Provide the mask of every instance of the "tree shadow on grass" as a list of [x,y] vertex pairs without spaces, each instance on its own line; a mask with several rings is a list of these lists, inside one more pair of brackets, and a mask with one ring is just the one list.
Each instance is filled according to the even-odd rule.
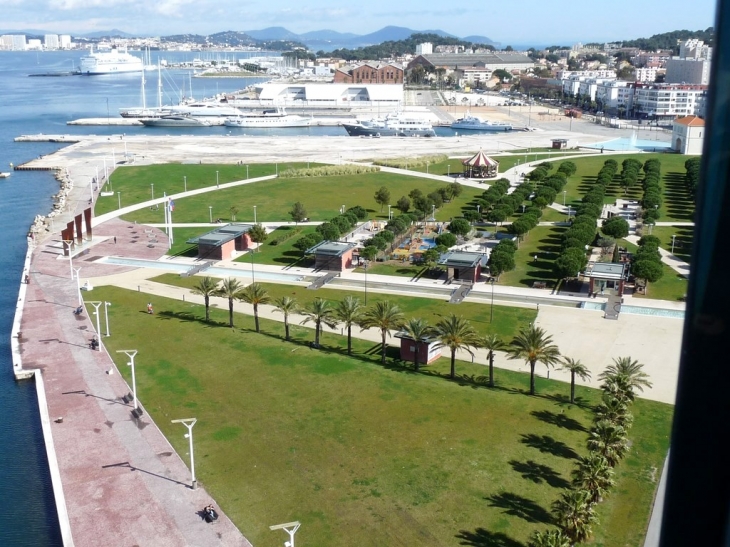
[[518,517],[532,523],[536,523],[553,524],[553,518],[551,514],[541,506],[532,500],[510,492],[502,492],[485,498],[489,503],[491,507],[497,507],[503,509],[505,514]]
[[[210,321],[205,321],[204,316],[200,317],[190,312],[176,312],[165,310],[157,313],[157,316],[165,320],[178,319],[179,321],[192,322],[196,322],[209,327],[223,327],[230,328],[228,322]],[[146,311],[142,313],[147,313]]]
[[532,460],[521,462],[516,460],[512,460],[508,462],[516,472],[520,473],[522,477],[537,484],[546,483],[555,488],[568,488],[571,484],[549,466],[538,463]]
[[563,413],[556,413],[546,410],[541,410],[539,411],[531,411],[531,415],[546,423],[554,425],[558,427],[574,431],[587,431],[581,423],[574,419],[567,416]]
[[475,547],[525,547],[523,543],[519,542],[500,532],[491,532],[483,528],[478,528],[473,531],[461,530],[455,537],[460,540],[460,545]]
[[561,441],[559,441],[548,435],[522,434],[520,442],[530,447],[538,449],[542,453],[548,453],[558,457],[562,457],[568,459],[577,459],[578,455],[573,449]]

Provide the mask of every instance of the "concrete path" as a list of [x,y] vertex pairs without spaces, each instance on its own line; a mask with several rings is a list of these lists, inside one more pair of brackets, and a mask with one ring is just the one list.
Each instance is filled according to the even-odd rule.
[[[677,257],[670,252],[659,246],[659,253],[660,253],[662,262],[668,265],[678,273],[688,278],[690,273],[690,265]],[[635,235],[628,235],[625,239],[633,244],[638,245],[639,236]]]

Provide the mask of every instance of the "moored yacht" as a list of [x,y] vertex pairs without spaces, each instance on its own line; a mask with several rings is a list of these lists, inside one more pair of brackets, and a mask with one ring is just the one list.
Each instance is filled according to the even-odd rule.
[[513,126],[509,123],[484,121],[477,117],[471,115],[468,111],[464,117],[457,120],[450,125],[451,129],[460,130],[493,131],[491,132],[502,131],[509,131],[513,130]]
[[260,114],[241,114],[237,116],[226,118],[223,125],[228,127],[245,128],[275,128],[298,127],[308,127],[311,123],[311,119],[297,115],[287,114],[284,108],[280,108],[273,110],[265,110]]
[[143,118],[139,120],[143,125],[153,127],[207,127],[211,125],[208,121],[183,114],[175,114],[154,118]]
[[344,128],[350,136],[370,136],[381,137],[388,136],[411,137],[432,137],[436,136],[435,132],[432,125],[429,121],[418,118],[409,117],[402,113],[397,112],[388,115],[383,119],[379,118],[367,120],[361,120],[354,122],[342,123]]

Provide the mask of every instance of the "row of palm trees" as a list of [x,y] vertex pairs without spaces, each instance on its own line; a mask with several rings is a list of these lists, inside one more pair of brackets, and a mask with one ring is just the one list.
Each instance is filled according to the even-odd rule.
[[[203,296],[205,305],[205,319],[209,321],[210,296],[226,298],[229,303],[229,326],[234,327],[233,304],[236,300],[253,305],[256,332],[260,332],[258,306],[273,303],[276,312],[284,314],[285,340],[290,341],[290,316],[297,314],[305,315],[302,324],[313,323],[315,328],[313,347],[320,347],[320,336],[324,325],[333,328],[340,325],[347,329],[347,353],[352,354],[352,327],[360,327],[363,331],[372,328],[379,330],[381,335],[381,364],[386,362],[387,338],[395,331],[402,332],[411,339],[420,341],[430,339],[436,340],[438,349],[448,349],[450,353],[450,379],[456,378],[456,353],[461,350],[473,355],[473,351],[478,348],[486,348],[489,366],[489,386],[494,387],[494,359],[497,351],[505,351],[510,359],[524,360],[530,367],[530,394],[535,395],[535,367],[538,362],[550,367],[558,364],[571,373],[570,403],[575,401],[575,377],[585,380],[591,378],[587,367],[579,361],[561,356],[558,348],[544,330],[532,324],[523,328],[508,344],[492,333],[481,337],[466,319],[453,314],[443,317],[432,327],[422,318],[407,318],[397,305],[387,300],[379,301],[369,307],[363,306],[357,297],[347,296],[333,305],[327,300],[317,298],[300,307],[293,297],[283,296],[273,301],[264,287],[255,282],[245,286],[235,278],[224,279],[220,282],[210,277],[203,277],[192,290],[194,294]],[[418,371],[422,363],[417,344],[413,364],[414,370]]]
[[567,547],[590,539],[592,526],[596,523],[595,504],[600,503],[615,483],[613,470],[628,451],[628,432],[634,420],[629,407],[635,399],[637,390],[642,392],[645,387],[652,387],[647,374],[642,371],[643,365],[629,357],[617,358],[599,377],[602,381],[602,400],[595,410],[594,422],[587,442],[589,454],[579,460],[576,468],[573,472],[573,488],[564,492],[553,504],[552,509],[558,528],[542,532],[535,532],[530,543],[530,547]]

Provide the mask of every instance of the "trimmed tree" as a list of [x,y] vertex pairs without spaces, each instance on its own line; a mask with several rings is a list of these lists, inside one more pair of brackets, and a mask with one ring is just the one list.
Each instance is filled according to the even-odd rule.
[[209,323],[210,317],[209,318],[210,297],[216,294],[218,281],[206,276],[201,279],[191,290],[191,293],[196,295],[203,296],[205,308],[205,321]]
[[576,376],[585,381],[591,378],[591,375],[588,369],[580,360],[564,357],[563,360],[563,365],[560,369],[569,371],[571,375],[570,398],[570,403],[574,405],[575,399],[575,380]]
[[376,328],[380,330],[381,334],[381,363],[385,365],[386,357],[386,339],[390,334],[391,331],[401,328],[404,323],[404,316],[399,307],[387,300],[376,302],[373,306],[366,309],[362,317],[360,324],[363,330],[371,328]]
[[442,348],[444,347],[449,348],[451,355],[451,361],[450,378],[455,379],[455,355],[457,350],[464,350],[473,355],[471,348],[477,347],[479,343],[478,336],[468,321],[452,313],[438,322],[433,329],[433,334],[439,340],[435,347]]
[[391,195],[389,189],[383,186],[377,190],[374,196],[375,201],[381,206],[380,212],[382,212],[384,207],[390,203]]
[[284,315],[285,333],[285,340],[290,341],[290,333],[289,316],[297,312],[298,308],[296,301],[294,298],[287,296],[282,296],[274,301],[275,308],[274,312],[280,312]]
[[242,283],[235,278],[230,277],[227,279],[223,280],[222,285],[215,291],[215,296],[226,298],[228,300],[229,308],[229,325],[232,329],[234,325],[233,312],[233,303],[235,299],[240,299],[241,293],[243,289]]
[[297,224],[307,218],[307,212],[304,206],[301,202],[296,202],[293,206],[292,210],[289,213],[293,221]]
[[510,359],[522,359],[530,365],[530,395],[535,395],[535,366],[537,362],[542,362],[547,367],[554,366],[558,361],[560,356],[559,349],[553,342],[552,336],[548,335],[543,329],[532,324],[527,327],[522,328],[509,344],[507,351]]
[[358,298],[348,295],[343,300],[339,301],[334,311],[335,318],[343,324],[347,330],[347,350],[349,356],[352,352],[351,343],[351,330],[352,326],[358,324],[363,309]]
[[258,313],[258,308],[259,304],[268,304],[271,299],[264,287],[258,283],[254,282],[243,289],[240,293],[239,299],[244,302],[252,305],[253,307],[255,322],[255,329],[257,333],[260,332],[260,329]]
[[608,219],[603,222],[601,230],[605,235],[612,237],[615,239],[621,239],[626,237],[629,233],[629,222],[619,216],[615,216],[609,219]]
[[314,347],[319,348],[320,335],[323,323],[331,328],[335,328],[337,323],[334,317],[334,310],[329,306],[329,302],[321,298],[317,298],[313,301],[307,303],[301,311],[305,318],[300,324],[305,324],[311,321],[315,323],[315,334]]
[[489,370],[489,381],[488,383],[489,387],[494,387],[494,360],[495,352],[505,350],[507,346],[496,334],[489,334],[480,339],[479,347],[481,347],[488,350]]
[[263,225],[257,222],[248,232],[248,234],[252,241],[260,245],[261,243],[265,242],[268,237],[268,233]]

